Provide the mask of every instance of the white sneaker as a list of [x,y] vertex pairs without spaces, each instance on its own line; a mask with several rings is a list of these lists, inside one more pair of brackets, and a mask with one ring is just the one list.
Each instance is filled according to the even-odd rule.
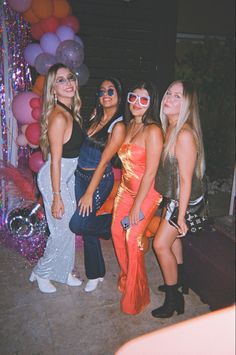
[[99,278],[95,279],[90,279],[87,283],[84,290],[86,291],[84,292],[91,292],[95,290],[96,290],[98,283],[103,281],[103,278]]
[[28,279],[32,282],[37,281],[39,289],[42,293],[52,293],[56,292],[56,289],[52,283],[48,279],[44,279],[40,277],[33,272],[32,271],[30,278]]
[[70,273],[69,273],[68,277],[67,282],[66,284],[70,286],[80,286],[82,283],[82,281],[77,278]]

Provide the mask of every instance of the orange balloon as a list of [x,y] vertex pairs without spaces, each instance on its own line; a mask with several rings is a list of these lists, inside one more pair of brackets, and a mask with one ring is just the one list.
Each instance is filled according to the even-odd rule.
[[43,92],[43,89],[45,80],[45,76],[43,75],[39,75],[36,79],[35,83],[32,90],[33,92],[39,94],[41,96]]
[[52,0],[33,0],[31,6],[32,9],[34,14],[41,19],[47,18],[48,17],[52,15],[53,11],[53,5]]
[[70,6],[66,0],[52,0],[54,9],[53,12],[53,16],[54,16],[58,18],[63,18],[67,16],[71,13],[71,8]]
[[31,23],[32,24],[39,22],[40,20],[34,13],[32,10],[32,8],[30,8],[26,11],[22,13],[24,14],[22,14],[25,20]]

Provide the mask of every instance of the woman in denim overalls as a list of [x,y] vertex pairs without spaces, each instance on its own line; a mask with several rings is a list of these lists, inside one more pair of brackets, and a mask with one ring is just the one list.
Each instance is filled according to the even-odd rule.
[[86,292],[94,291],[99,283],[105,275],[105,265],[99,238],[101,237],[107,239],[111,238],[111,224],[112,214],[107,214],[97,215],[97,212],[108,197],[113,187],[114,181],[114,176],[112,168],[112,159],[115,155],[123,142],[125,134],[125,126],[123,122],[122,109],[122,90],[120,82],[114,78],[109,78],[102,81],[98,88],[96,95],[96,100],[95,113],[90,120],[86,138],[80,150],[80,154],[76,171],[75,191],[78,208],[70,220],[70,229],[75,233],[83,236],[84,244],[84,259],[86,275],[88,279],[85,289]]

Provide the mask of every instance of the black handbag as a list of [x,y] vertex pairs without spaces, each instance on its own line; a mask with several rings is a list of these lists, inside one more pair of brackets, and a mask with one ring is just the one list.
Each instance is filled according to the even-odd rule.
[[[202,196],[202,198],[198,203],[194,204],[190,203],[186,212],[185,218],[187,226],[188,226],[188,232],[192,233],[196,233],[204,230],[207,229],[208,221],[208,204],[206,196]],[[169,223],[176,228],[178,228],[177,220],[178,220],[179,207],[177,206],[176,206],[173,211],[170,218],[169,219]]]

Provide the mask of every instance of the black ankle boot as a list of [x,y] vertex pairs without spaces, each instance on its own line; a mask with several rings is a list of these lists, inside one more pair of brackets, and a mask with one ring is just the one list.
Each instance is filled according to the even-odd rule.
[[[189,292],[189,287],[186,274],[185,275],[184,268],[184,264],[177,264],[178,270],[178,282],[177,280],[178,289],[184,294],[188,294]],[[160,285],[158,288],[158,290],[162,292],[166,292],[166,285]]]
[[178,291],[178,286],[177,284],[175,285],[165,285],[166,291],[166,295],[165,300],[163,306],[160,307],[152,311],[152,315],[157,318],[167,318],[172,317],[175,311],[176,311],[178,315],[184,313],[184,298],[182,294]]

